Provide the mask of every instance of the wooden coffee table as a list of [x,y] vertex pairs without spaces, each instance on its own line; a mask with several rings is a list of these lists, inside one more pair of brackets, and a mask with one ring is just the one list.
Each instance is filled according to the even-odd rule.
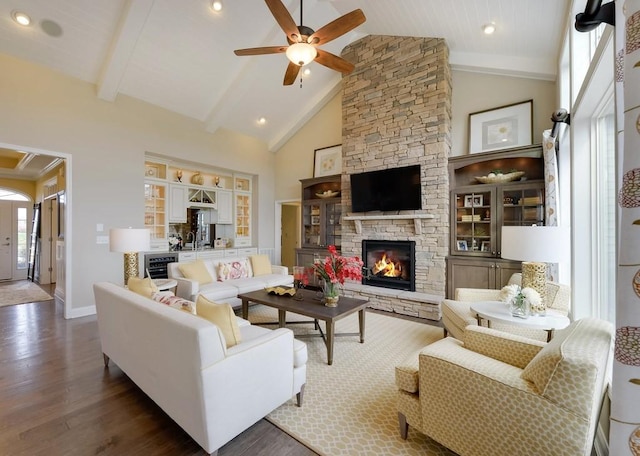
[[[237,295],[242,301],[242,318],[248,319],[249,302],[261,304],[278,309],[278,327],[285,327],[287,311],[312,318],[324,341],[327,349],[327,356],[328,364],[332,366],[333,358],[334,337],[338,336],[357,335],[359,333],[335,333],[335,322],[355,312],[359,312],[359,329],[360,343],[364,343],[365,329],[365,311],[368,304],[367,300],[341,296],[337,307],[326,307],[315,291],[303,289],[298,290],[295,297],[268,294],[265,289]],[[326,336],[322,331],[321,327],[317,324],[318,320],[324,321],[326,325]]]

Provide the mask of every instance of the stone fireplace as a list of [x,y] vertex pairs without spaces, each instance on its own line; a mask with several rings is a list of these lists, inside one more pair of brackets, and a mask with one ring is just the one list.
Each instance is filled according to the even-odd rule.
[[[342,226],[342,254],[348,256],[362,256],[362,240],[415,242],[414,281],[413,290],[383,288],[366,284],[348,284],[345,294],[369,299],[370,307],[435,320],[440,320],[440,303],[445,296],[446,262],[449,238],[449,187],[447,165],[451,147],[451,77],[446,44],[443,39],[387,36],[367,36],[347,46],[341,55],[356,65],[354,72],[343,78],[343,145],[342,203],[344,216]],[[416,164],[421,166],[422,210],[351,214],[350,174]]]

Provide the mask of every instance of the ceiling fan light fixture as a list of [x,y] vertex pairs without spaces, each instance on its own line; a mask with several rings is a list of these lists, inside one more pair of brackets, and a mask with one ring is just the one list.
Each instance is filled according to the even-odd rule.
[[286,53],[287,58],[293,63],[300,66],[303,66],[313,61],[317,55],[317,51],[315,47],[307,43],[294,43],[287,48]]
[[17,23],[23,26],[29,26],[31,22],[31,19],[26,13],[18,11],[13,11],[11,14],[12,19]]
[[211,5],[211,9],[216,12],[220,12],[223,8],[222,0],[212,0]]

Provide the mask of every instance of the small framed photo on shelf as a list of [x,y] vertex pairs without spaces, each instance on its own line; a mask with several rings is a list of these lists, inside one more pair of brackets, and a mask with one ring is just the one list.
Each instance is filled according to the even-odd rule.
[[456,242],[458,252],[459,251],[468,251],[468,247],[467,242],[466,240],[457,240],[457,244]]
[[314,225],[319,225],[320,223],[320,216],[318,215],[315,215],[311,216],[311,224]]
[[315,149],[314,154],[314,170],[313,177],[318,177],[334,175],[342,172],[342,145],[336,145],[324,148]]
[[469,150],[470,154],[528,145],[532,144],[532,129],[533,99],[469,114]]
[[491,242],[489,241],[482,241],[481,246],[481,251],[484,252],[490,252],[491,248]]
[[465,195],[464,206],[465,207],[475,207],[482,206],[483,204],[483,197],[484,196],[480,195],[470,194],[472,195]]

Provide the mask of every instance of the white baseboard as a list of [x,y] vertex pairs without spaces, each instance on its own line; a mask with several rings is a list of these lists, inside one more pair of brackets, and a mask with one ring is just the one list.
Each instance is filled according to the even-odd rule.
[[65,312],[65,318],[70,319],[88,316],[96,314],[96,309],[95,305],[91,306],[87,306],[79,308],[74,308],[70,310],[68,314]]

